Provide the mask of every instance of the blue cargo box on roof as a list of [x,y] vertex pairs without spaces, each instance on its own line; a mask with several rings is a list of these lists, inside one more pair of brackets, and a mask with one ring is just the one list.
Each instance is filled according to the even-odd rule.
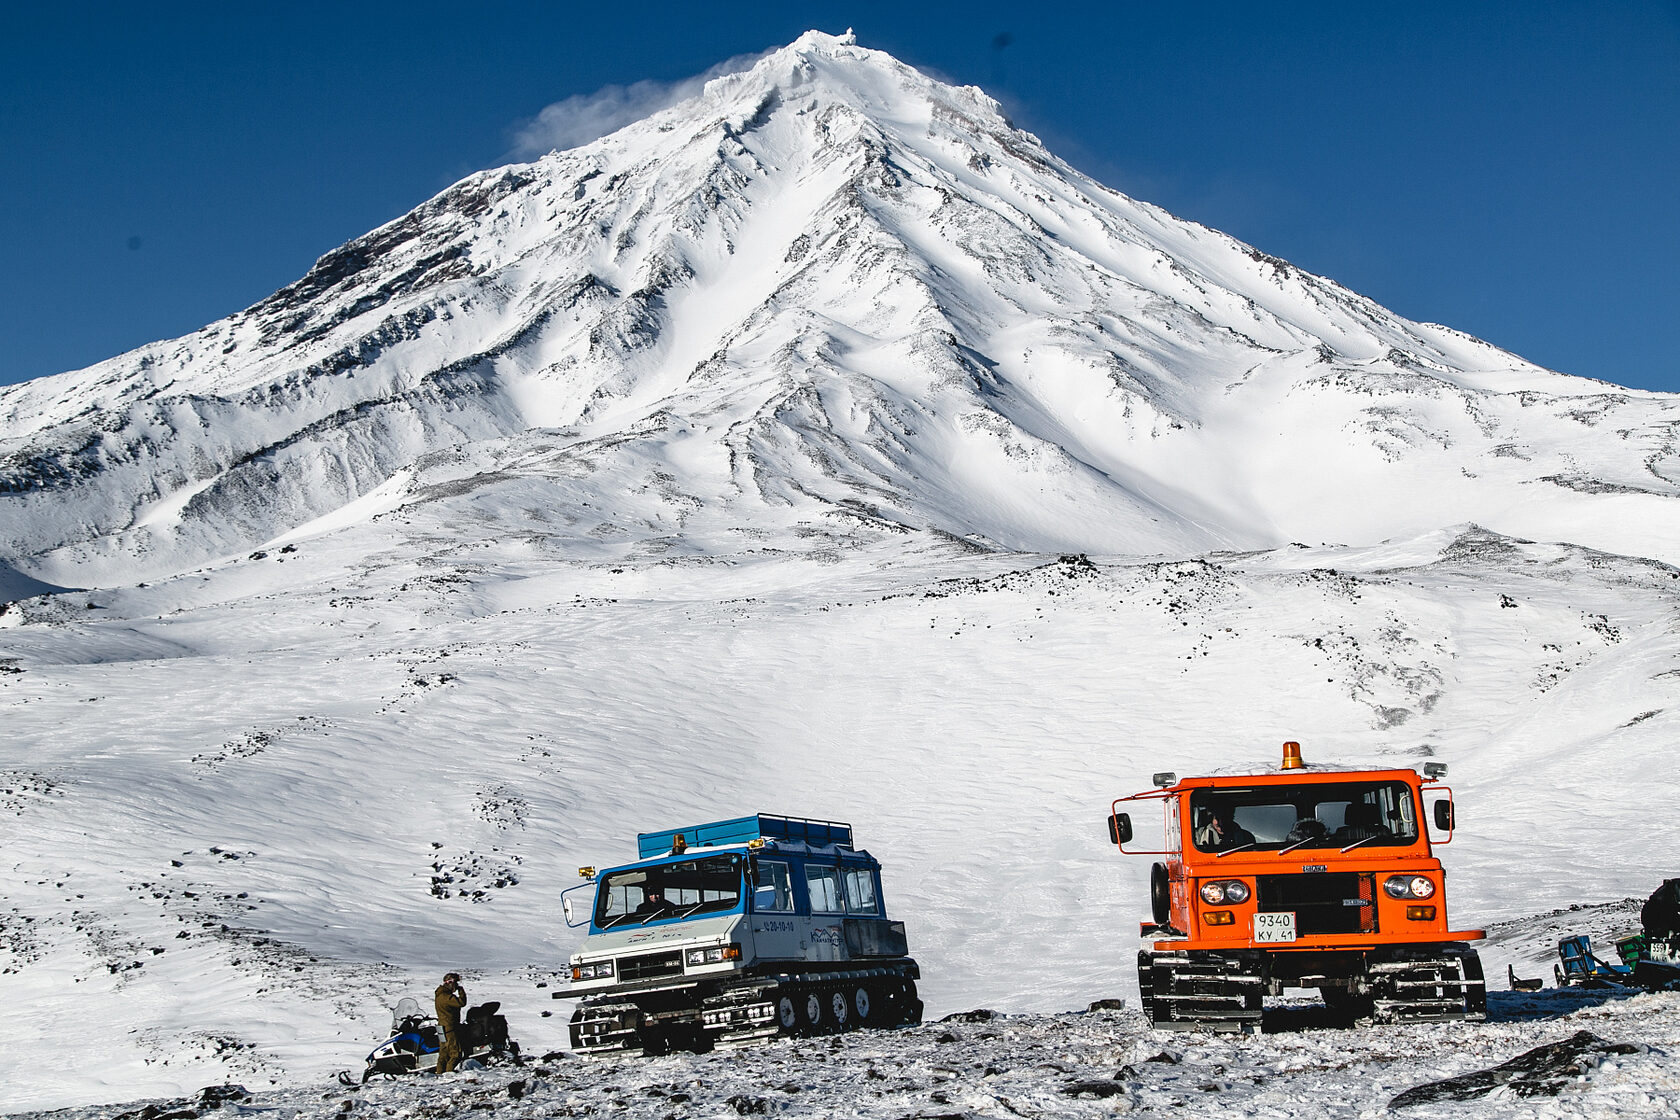
[[638,856],[645,859],[670,853],[679,835],[688,849],[744,844],[757,839],[799,841],[814,847],[833,845],[845,848],[853,847],[852,828],[847,823],[759,814],[750,816],[654,832],[638,834]]

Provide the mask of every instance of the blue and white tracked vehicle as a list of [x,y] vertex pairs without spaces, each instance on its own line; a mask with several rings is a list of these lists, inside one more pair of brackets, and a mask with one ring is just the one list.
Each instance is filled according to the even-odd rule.
[[[887,919],[877,860],[854,846],[850,825],[788,817],[758,815],[639,835],[639,861],[605,870],[579,869],[595,892],[584,945],[571,959],[571,994],[581,998],[571,1022],[572,1047],[579,1052],[704,1049],[782,1035],[804,1035],[920,1023],[922,1008],[915,985],[920,971],[908,952],[903,923]],[[568,925],[584,925],[567,898]]]

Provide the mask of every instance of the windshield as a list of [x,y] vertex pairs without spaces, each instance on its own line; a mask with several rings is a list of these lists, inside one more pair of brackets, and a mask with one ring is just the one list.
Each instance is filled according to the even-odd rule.
[[598,928],[626,928],[659,921],[734,910],[741,901],[741,855],[720,855],[611,872],[603,876],[597,891],[594,921]]
[[1244,788],[1197,789],[1191,793],[1192,839],[1198,851],[1219,853],[1249,850],[1287,851],[1296,848],[1338,848],[1407,846],[1418,839],[1415,805],[1411,787],[1403,781],[1381,782],[1316,783],[1293,786],[1270,785]]

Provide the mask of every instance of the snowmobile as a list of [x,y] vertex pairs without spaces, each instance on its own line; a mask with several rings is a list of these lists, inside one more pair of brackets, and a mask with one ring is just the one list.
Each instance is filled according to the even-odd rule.
[[[368,1055],[361,1084],[377,1074],[393,1076],[434,1071],[441,1042],[436,1018],[423,1014],[418,1000],[403,997],[393,1009],[391,1034]],[[509,1039],[506,1018],[498,1013],[500,1002],[491,1001],[468,1009],[463,1022],[464,1044],[462,1062],[473,1060],[489,1066],[503,1060],[521,1065],[518,1043]],[[353,1086],[357,1084],[346,1070],[337,1075],[340,1082]]]

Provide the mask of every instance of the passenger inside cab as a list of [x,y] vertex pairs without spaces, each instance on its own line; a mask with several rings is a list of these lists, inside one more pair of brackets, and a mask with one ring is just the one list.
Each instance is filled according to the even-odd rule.
[[1235,822],[1233,806],[1227,801],[1221,800],[1213,803],[1205,811],[1206,819],[1196,831],[1194,838],[1197,848],[1204,851],[1221,851],[1256,844],[1255,836]]
[[670,903],[666,900],[660,887],[656,886],[649,886],[645,892],[643,899],[634,912],[637,916],[642,917],[659,914],[671,908]]

